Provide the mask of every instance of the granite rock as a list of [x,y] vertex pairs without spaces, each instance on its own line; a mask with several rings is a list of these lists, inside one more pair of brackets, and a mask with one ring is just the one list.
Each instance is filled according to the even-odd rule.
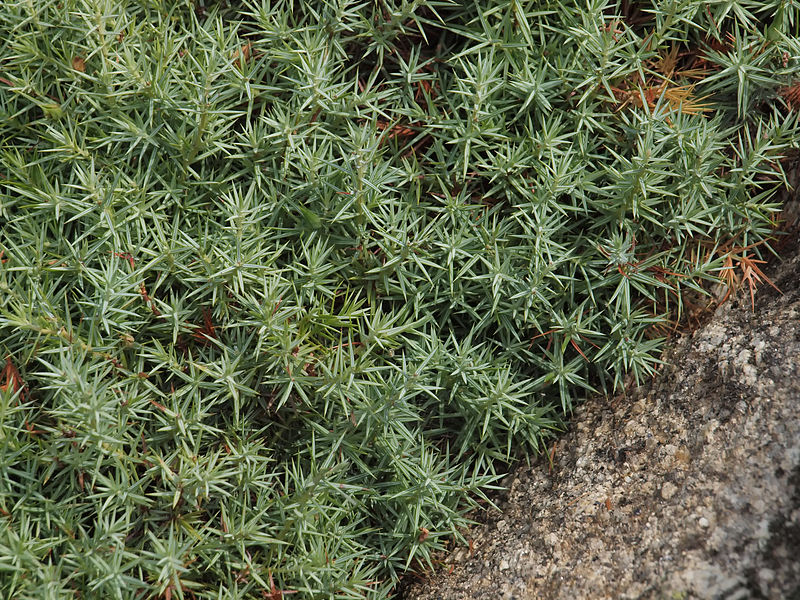
[[735,600],[741,598],[800,598],[800,257],[796,253],[770,273],[782,294],[762,285],[752,309],[748,293],[719,307],[707,325],[672,342],[665,358],[668,364],[651,383],[614,398],[593,398],[578,408],[569,430],[556,444],[552,462],[542,457],[508,477],[500,512],[485,513],[482,524],[465,533],[474,548],[458,548],[443,559],[443,567],[402,592],[405,600],[632,598],[691,598]]

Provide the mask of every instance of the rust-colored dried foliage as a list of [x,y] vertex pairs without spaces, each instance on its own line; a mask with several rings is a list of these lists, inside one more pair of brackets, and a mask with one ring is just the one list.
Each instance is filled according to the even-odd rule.
[[210,343],[210,339],[216,339],[217,337],[215,327],[212,321],[210,309],[206,308],[203,311],[203,325],[194,331],[193,337],[199,344],[204,346]]
[[662,53],[655,59],[646,64],[647,70],[652,75],[643,80],[639,77],[637,81],[623,84],[619,87],[612,87],[618,111],[629,105],[641,108],[646,104],[649,109],[661,108],[675,111],[679,110],[687,114],[703,114],[709,111],[710,107],[705,101],[706,97],[697,97],[694,93],[695,83],[682,83],[688,80],[699,79],[708,73],[708,66],[704,59],[699,57],[697,51],[689,50],[681,52],[678,46],[673,45],[670,49]]
[[[784,293],[763,272],[759,265],[763,265],[767,261],[753,257],[753,249],[766,243],[763,241],[745,246],[737,246],[734,239],[717,247],[713,252],[723,260],[723,269],[721,275],[722,282],[726,288],[726,294],[719,300],[719,304],[723,304],[737,291],[746,287],[749,292],[751,303],[751,308],[754,312],[754,299],[759,287],[765,283],[780,293]],[[701,252],[708,252],[708,250],[701,250]]]
[[238,67],[243,67],[251,59],[252,55],[252,42],[247,42],[238,49],[233,53],[233,63]]
[[791,110],[800,111],[800,80],[797,80],[791,85],[784,88],[779,91],[780,96],[783,98]]
[[3,383],[0,386],[1,390],[13,393],[19,392],[19,396],[20,400],[25,401],[25,393],[26,386],[19,371],[12,361],[10,357],[6,357],[6,363],[0,374],[0,379]]

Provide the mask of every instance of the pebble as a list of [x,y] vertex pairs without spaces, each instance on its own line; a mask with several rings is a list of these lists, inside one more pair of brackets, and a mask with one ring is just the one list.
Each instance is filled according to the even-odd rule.
[[761,582],[766,583],[771,583],[775,578],[775,571],[767,568],[763,568],[758,571],[758,577]]
[[674,496],[678,489],[675,485],[669,482],[667,482],[662,485],[661,492],[661,496],[664,500],[668,501]]

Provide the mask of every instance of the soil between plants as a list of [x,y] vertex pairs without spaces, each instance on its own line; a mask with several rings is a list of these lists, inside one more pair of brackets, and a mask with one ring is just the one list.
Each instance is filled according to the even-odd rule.
[[721,305],[706,325],[672,343],[664,357],[668,364],[653,382],[614,398],[595,397],[578,408],[567,433],[556,443],[552,466],[545,455],[508,476],[500,512],[486,512],[482,524],[465,533],[474,548],[456,547],[435,575],[409,585],[402,595],[405,600],[633,598],[707,599],[800,598],[800,256],[796,231],[782,262],[767,272],[783,295],[762,284],[752,309],[749,293],[740,292],[737,300]]

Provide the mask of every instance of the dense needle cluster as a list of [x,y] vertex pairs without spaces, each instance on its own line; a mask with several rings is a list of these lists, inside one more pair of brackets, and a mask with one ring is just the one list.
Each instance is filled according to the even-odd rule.
[[530,1],[6,0],[0,12],[0,597],[21,598],[386,598],[405,569],[429,566],[513,459],[541,449],[579,398],[649,376],[660,362],[657,327],[681,316],[685,291],[701,292],[718,279],[736,286],[735,266],[767,252],[781,206],[773,199],[796,148],[800,62],[797,0]]

